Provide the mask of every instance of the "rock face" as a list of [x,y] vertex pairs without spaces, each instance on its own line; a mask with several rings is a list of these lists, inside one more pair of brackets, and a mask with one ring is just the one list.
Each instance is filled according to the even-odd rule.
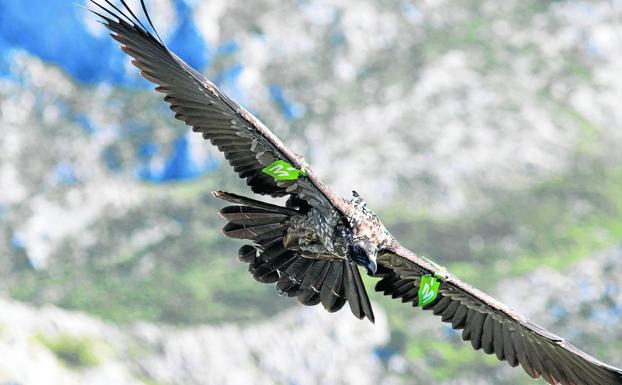
[[[140,361],[142,369],[163,383],[180,384],[211,384],[215,383],[232,384],[282,384],[287,383],[305,385],[324,383],[337,384],[376,384],[382,372],[382,365],[371,350],[388,342],[388,330],[384,314],[375,325],[354,319],[347,311],[329,314],[319,307],[289,310],[265,322],[244,326],[206,327],[169,333],[159,328],[139,327],[135,332],[137,336],[162,352]],[[182,367],[188,370],[180,376],[176,375]]]
[[[517,385],[524,374],[482,358],[435,318],[395,305],[401,317],[390,332],[381,314],[375,326],[353,319],[347,310],[329,316],[318,308],[285,310],[296,302],[276,297],[273,288],[255,283],[235,259],[236,247],[219,236],[218,203],[204,198],[211,189],[245,192],[214,148],[172,118],[159,96],[150,90],[94,17],[57,1],[0,1],[0,35],[0,238],[0,294],[32,304],[0,300],[0,384],[36,385],[61,384],[358,384],[429,383]],[[407,242],[414,232],[429,235],[429,243],[450,244],[448,251],[481,250],[482,259],[458,259],[469,267],[495,264],[498,258],[521,257],[517,237],[530,245],[534,232],[557,231],[572,246],[583,229],[560,227],[556,210],[538,212],[550,225],[525,230],[517,223],[516,237],[501,237],[502,252],[487,249],[487,233],[461,239],[450,232],[439,236],[403,213],[410,212],[445,220],[444,214],[457,217],[487,203],[492,190],[517,190],[581,170],[587,174],[620,168],[622,140],[622,41],[619,34],[622,2],[450,0],[406,1],[361,0],[313,1],[248,0],[148,0],[158,30],[172,49],[257,115],[296,151],[302,153],[324,181],[347,196],[354,187],[378,210],[386,203],[400,205],[396,222]],[[618,366],[622,342],[622,258],[616,250],[592,257],[562,273],[541,269],[500,286],[495,295],[588,351]],[[610,226],[603,243],[597,229],[592,242],[579,243],[582,258],[621,239],[619,223],[589,216],[601,204],[619,219],[621,193],[610,198],[560,188],[559,197],[570,196],[567,216],[581,215],[591,227]],[[33,302],[84,310],[88,316]],[[138,319],[163,322],[136,324]],[[184,324],[184,329],[161,325]]]
[[499,297],[506,303],[518,309],[583,349],[603,360],[609,359],[616,367],[622,367],[622,360],[620,355],[622,344],[622,313],[622,245],[590,257],[561,272],[548,269],[540,269],[526,277],[506,281]]
[[[331,315],[319,307],[296,307],[257,323],[212,325],[183,328],[147,323],[118,326],[79,312],[72,312],[49,306],[39,308],[0,298],[0,384],[36,385],[163,384],[171,385],[322,384],[408,384],[433,381],[440,384],[517,384],[527,379],[520,369],[512,369],[494,359],[482,361],[483,355],[460,341],[458,335],[429,314],[413,310],[410,324],[423,343],[433,341],[445,343],[467,356],[471,354],[481,360],[451,362],[432,345],[422,357],[409,360],[388,348],[390,341],[386,313],[375,303],[376,324],[357,320],[346,309]],[[504,281],[496,291],[498,297],[538,323],[567,338],[581,348],[609,363],[620,366],[619,355],[622,336],[622,295],[616,288],[622,286],[622,245],[575,264],[562,272],[541,269],[528,276]],[[461,372],[454,378],[438,378],[435,369],[452,368]]]
[[296,308],[257,324],[213,326],[180,329],[143,323],[124,328],[108,324],[81,313],[64,311],[53,307],[35,308],[7,300],[0,300],[0,358],[0,384],[38,385],[157,384],[199,385],[214,384],[236,385],[257,384],[377,384],[384,370],[381,362],[374,353],[375,348],[387,343],[389,334],[385,316],[381,309],[376,310],[377,319],[375,325],[355,319],[347,310],[330,315],[320,308]]
[[[531,182],[543,176],[554,175],[572,163],[576,149],[619,161],[622,118],[616,105],[622,94],[619,72],[621,57],[616,21],[622,11],[618,3],[550,2],[531,0],[498,6],[494,1],[472,0],[463,2],[433,1],[415,5],[396,4],[379,1],[288,3],[275,0],[257,0],[252,8],[243,1],[216,1],[210,2],[159,0],[149,4],[164,37],[177,52],[221,85],[232,97],[251,108],[295,150],[304,154],[317,173],[344,195],[354,187],[373,204],[395,198],[446,211],[464,209],[470,202],[466,197],[484,189]],[[195,135],[184,138],[187,128],[175,124],[158,97],[150,92],[127,92],[124,86],[146,87],[138,81],[137,71],[125,71],[126,59],[92,15],[44,3],[39,10],[17,1],[0,9],[15,18],[22,17],[40,38],[28,39],[18,30],[0,29],[0,47],[12,53],[0,61],[0,124],[4,134],[0,140],[0,217],[10,225],[2,239],[24,250],[34,265],[43,268],[71,235],[85,230],[110,210],[137,207],[144,198],[135,181],[164,182],[192,178],[212,170],[222,159]],[[89,54],[42,46],[49,35],[75,43]],[[72,23],[48,31],[35,19],[62,16]],[[51,218],[64,215],[75,219],[65,226],[50,226]],[[75,81],[105,81],[99,88]],[[127,192],[122,199],[113,193],[120,190]],[[51,41],[66,48],[66,41]],[[44,56],[52,65],[38,60]]]

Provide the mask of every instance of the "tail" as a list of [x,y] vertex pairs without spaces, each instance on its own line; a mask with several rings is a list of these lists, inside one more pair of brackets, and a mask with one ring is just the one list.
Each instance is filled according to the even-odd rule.
[[239,259],[249,264],[249,271],[257,281],[265,283],[276,283],[279,294],[291,297],[296,296],[299,302],[305,305],[315,305],[321,303],[327,311],[334,312],[341,309],[347,301],[354,315],[360,319],[366,317],[374,321],[373,311],[356,265],[346,260],[330,260],[305,258],[296,251],[287,249],[283,246],[283,239],[292,216],[301,214],[297,209],[279,206],[221,191],[212,193],[214,197],[236,204],[222,208],[219,215],[228,222],[223,229],[223,233],[230,237],[251,240],[255,245],[243,245],[239,251]]

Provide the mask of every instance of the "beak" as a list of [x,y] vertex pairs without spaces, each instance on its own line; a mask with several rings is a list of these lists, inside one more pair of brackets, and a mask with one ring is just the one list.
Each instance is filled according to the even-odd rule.
[[375,260],[370,260],[368,264],[367,265],[368,272],[372,274],[369,275],[373,275],[376,273],[377,269],[377,264]]
[[285,249],[290,249],[290,248],[298,246],[298,238],[294,235],[288,231],[287,231],[283,238],[283,245]]

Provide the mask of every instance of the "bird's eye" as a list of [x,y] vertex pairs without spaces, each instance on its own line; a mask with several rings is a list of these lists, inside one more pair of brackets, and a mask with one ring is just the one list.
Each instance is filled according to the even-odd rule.
[[361,254],[365,254],[363,248],[357,245],[353,245],[352,248],[352,253],[355,254],[359,255]]
[[366,253],[364,249],[356,244],[355,244],[350,246],[349,250],[351,259],[356,263],[362,265],[366,265],[368,261],[368,258]]

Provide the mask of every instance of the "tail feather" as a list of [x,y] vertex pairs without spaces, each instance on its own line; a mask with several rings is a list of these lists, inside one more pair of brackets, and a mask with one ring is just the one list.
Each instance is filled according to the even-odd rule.
[[287,216],[289,215],[269,210],[263,208],[259,208],[247,206],[227,206],[220,210],[219,214],[224,219],[236,224],[243,225],[258,225],[279,222],[289,217]]
[[364,316],[360,302],[360,299],[354,282],[354,278],[350,266],[346,266],[344,270],[344,278],[345,290],[346,298],[352,312],[357,318],[361,318]]
[[344,263],[333,263],[328,271],[320,293],[321,301],[324,307],[327,311],[332,312],[339,310],[342,307],[346,300],[343,285],[343,281]]
[[212,192],[212,195],[217,198],[222,199],[231,203],[250,206],[257,208],[262,208],[273,211],[280,212],[287,215],[293,215],[297,213],[297,211],[276,205],[264,202],[241,196],[236,194],[219,191],[215,191],[217,192]]
[[297,205],[291,207],[283,207],[225,192],[214,192],[213,196],[235,204],[221,209],[219,215],[228,222],[222,230],[229,237],[252,240],[256,245],[243,245],[237,254],[240,260],[249,264],[249,271],[257,281],[264,283],[276,283],[279,294],[291,297],[296,297],[302,305],[315,305],[321,303],[328,312],[338,311],[348,302],[353,314],[359,318],[368,317],[373,323],[374,315],[357,267],[351,262],[344,260],[311,259],[303,257],[293,250],[284,248],[283,240],[290,217],[298,214]]
[[312,306],[316,305],[320,303],[320,299],[319,292],[318,292],[311,290],[306,290],[304,291],[303,291],[297,296],[299,303],[304,304],[302,305]]
[[329,267],[330,267],[330,261],[316,261],[313,265],[304,278],[301,284],[301,292],[298,296],[299,302],[306,305],[317,304],[321,301],[320,294],[321,285],[322,285]]
[[258,241],[267,239],[271,239],[282,234],[285,229],[284,225],[280,223],[271,223],[254,226],[252,225],[243,225],[231,222],[230,221],[223,229],[224,234],[232,238],[247,239]]
[[363,283],[357,267],[353,264],[349,264],[349,266],[352,271],[352,275],[356,288],[357,294],[359,298],[359,303],[361,307],[362,312],[360,317],[361,319],[366,316],[369,318],[372,323],[375,321],[371,304],[368,297]]
[[286,295],[290,297],[297,296],[301,293],[301,287],[302,281],[307,273],[310,269],[315,261],[301,257],[293,262],[284,272],[284,276],[277,285],[281,294]]
[[251,245],[243,245],[239,250],[238,254],[238,258],[243,262],[250,263],[254,263],[255,259],[257,255],[257,248]]
[[259,242],[261,246],[261,253],[249,267],[249,270],[256,280],[263,283],[274,283],[281,279],[282,275],[281,271],[287,268],[297,257],[293,251],[284,248],[282,240],[282,236],[283,230],[278,236]]
[[283,252],[277,255],[271,256],[271,258],[263,263],[259,264],[252,272],[255,279],[261,282],[268,283],[273,283],[278,281],[281,277],[280,271],[286,269],[291,264],[292,264],[297,257],[293,252],[284,250]]
[[283,275],[277,284],[277,289],[280,295],[291,297],[296,297],[302,292],[301,288],[302,280],[308,270],[312,266],[313,261],[303,258],[297,257],[288,267],[283,270]]
[[262,250],[262,253],[276,245],[282,245],[283,243],[283,237],[284,236],[280,235],[273,238],[264,239],[256,242],[260,246],[259,248]]

